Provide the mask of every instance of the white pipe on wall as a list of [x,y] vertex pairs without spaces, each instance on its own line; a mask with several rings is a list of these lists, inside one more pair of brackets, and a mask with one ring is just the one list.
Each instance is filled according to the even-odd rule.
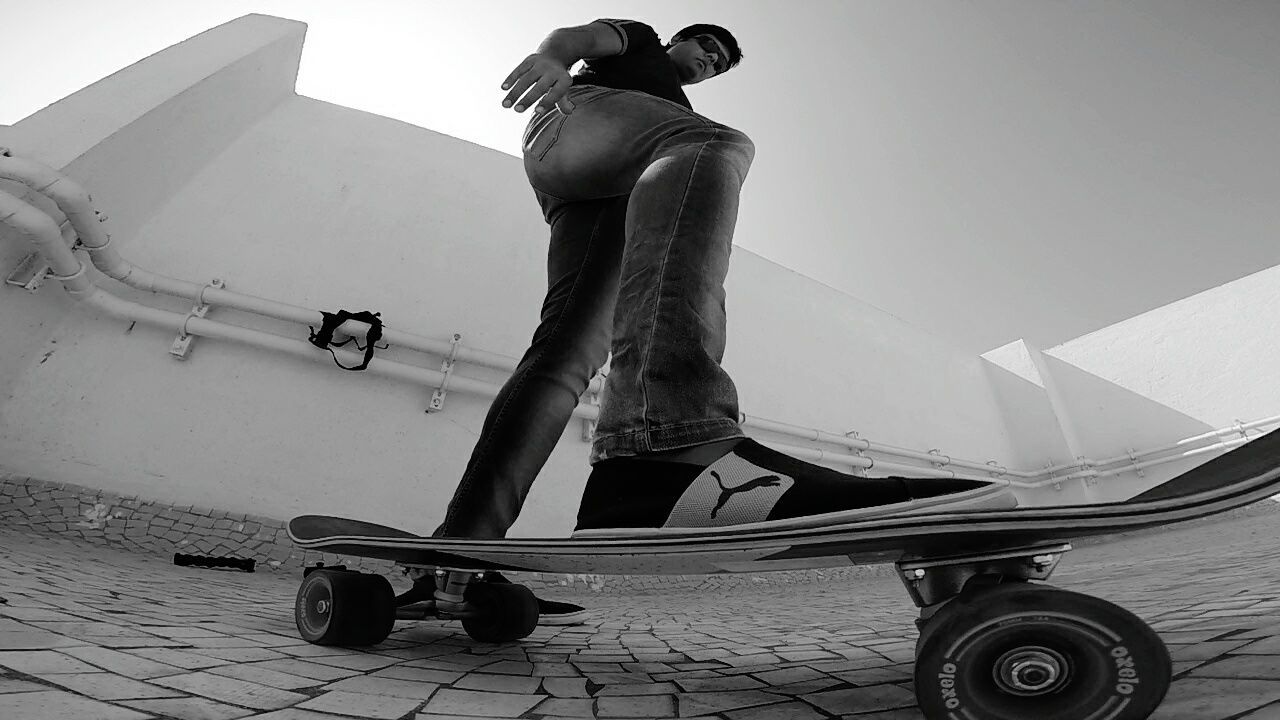
[[[95,265],[108,276],[139,289],[191,299],[198,304],[219,305],[292,322],[319,325],[324,321],[319,311],[163,276],[132,265],[115,251],[94,210],[88,193],[74,181],[39,163],[9,156],[0,148],[0,178],[19,182],[55,202],[71,227],[62,229],[48,214],[6,192],[0,190],[0,223],[8,225],[36,246],[71,295],[114,316],[174,329],[183,334],[237,341],[323,362],[330,359],[305,341],[149,307],[113,296],[89,280],[86,268],[67,246],[73,230]],[[741,425],[798,438],[839,445],[859,453],[855,456],[796,446],[770,443],[774,448],[801,458],[932,477],[981,480],[1029,488],[1066,480],[1106,476],[1179,460],[1183,457],[1242,444],[1244,439],[1219,443],[1184,455],[1136,464],[1136,458],[1159,454],[1197,441],[1280,422],[1280,416],[1212,432],[1130,457],[1061,465],[1034,472],[1011,470],[991,463],[982,464],[933,453],[925,453],[742,414]],[[440,387],[445,373],[374,357],[368,371],[430,387]],[[451,344],[385,328],[383,338],[390,343],[441,356],[455,351]],[[456,359],[499,369],[514,370],[515,358],[459,346]],[[449,377],[449,388],[495,396],[500,388],[493,384],[454,375]],[[935,468],[877,462],[862,456],[864,451],[928,462]],[[364,338],[370,325],[351,319],[337,329],[344,334]],[[1123,462],[1127,465],[1101,474],[1091,469],[1055,479],[1051,474],[1065,469],[1102,467]],[[597,419],[598,407],[579,404],[572,415],[587,420]],[[334,348],[348,362],[361,362],[362,355]],[[985,475],[961,474],[940,468],[947,466],[975,470]],[[602,382],[598,375],[587,389],[598,393]]]
[[[88,193],[78,184],[54,170],[34,161],[8,156],[0,156],[0,178],[22,183],[52,200],[67,218],[96,267],[108,276],[138,289],[190,299],[199,304],[222,306],[306,325],[320,326],[324,316],[315,310],[172,278],[140,268],[122,258],[111,246],[111,238],[101,226]],[[392,344],[434,354],[449,355],[452,348],[449,342],[429,339],[384,327],[383,340]],[[507,356],[474,349],[459,348],[456,359],[499,369],[514,369],[513,360]],[[340,333],[364,339],[370,325],[350,319],[338,328]]]
[[[0,192],[0,222],[37,247],[54,272],[53,277],[63,283],[72,297],[123,320],[136,321],[174,330],[180,333],[236,341],[328,364],[331,356],[316,352],[316,347],[306,341],[146,306],[117,297],[95,285],[88,276],[87,266],[78,259],[63,241],[57,225],[47,214],[5,192]],[[414,383],[426,387],[439,387],[445,379],[445,373],[374,357],[368,368],[370,372]],[[476,393],[496,395],[501,386],[452,374],[448,388]],[[335,347],[334,352],[348,362],[361,362],[362,355]],[[588,412],[586,416],[594,420],[594,413]],[[582,408],[589,412],[595,408]]]
[[745,415],[744,425],[817,442],[841,445],[856,451],[865,451],[923,461],[942,466],[951,466],[1025,479],[1033,479],[1044,475],[1046,471],[1032,472],[1009,470],[1003,467],[960,460],[944,455],[929,454],[874,442],[865,439],[840,435]]

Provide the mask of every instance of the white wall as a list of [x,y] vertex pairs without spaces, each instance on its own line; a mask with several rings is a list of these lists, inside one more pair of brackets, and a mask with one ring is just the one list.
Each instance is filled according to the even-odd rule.
[[1280,306],[1280,265],[1182,300],[1048,350],[1050,355],[1217,428],[1280,413]]
[[[220,152],[143,225],[125,249],[132,262],[172,276],[200,280],[218,276],[235,290],[319,308],[379,311],[389,326],[444,339],[460,331],[465,344],[517,357],[535,328],[545,285],[546,228],[516,158],[394,121],[300,97],[283,102]],[[22,471],[199,504],[285,516],[308,511],[353,514],[426,530],[438,520],[478,434],[489,399],[452,393],[442,414],[423,414],[431,390],[264,354],[259,350],[200,340],[185,364],[166,354],[174,332],[140,326],[128,333],[115,321],[76,311],[54,336],[59,351],[31,370],[3,411],[0,451]],[[924,442],[997,458],[1009,452],[1002,425],[982,378],[980,361],[859,302],[738,249],[727,284],[731,340],[725,363],[739,384],[744,413],[840,431],[856,429],[890,443]],[[532,534],[568,531],[588,468],[580,423],[574,422],[540,479],[518,531]],[[306,330],[215,309],[209,316],[296,336]],[[459,369],[460,374],[485,376],[479,367]],[[427,362],[406,352],[382,355]],[[170,298],[164,305],[185,310],[183,301]]]
[[[140,95],[133,114],[87,113],[108,119],[75,159],[57,153],[64,137],[78,137],[74,121],[54,106],[0,135],[15,152],[64,167],[92,192],[124,257],[146,269],[189,280],[224,279],[229,289],[320,309],[375,310],[397,330],[444,339],[459,331],[468,346],[518,357],[535,329],[544,288],[547,232],[518,159],[421,128],[291,94],[302,34],[297,23],[252,15],[211,31],[102,81]],[[10,392],[0,396],[0,470],[156,498],[284,518],[302,512],[338,513],[428,532],[438,522],[475,442],[490,399],[451,392],[444,413],[425,414],[432,390],[227,343],[199,339],[185,363],[167,354],[175,329],[132,327],[72,304],[54,283],[33,298],[6,286],[0,329],[23,343],[5,343],[0,374]],[[1035,385],[859,301],[737,248],[727,284],[730,340],[724,364],[737,381],[744,413],[840,433],[853,429],[876,441],[1025,469],[1070,459],[1059,413]],[[588,470],[580,423],[574,421],[538,481],[513,535],[557,535],[569,532]],[[209,317],[304,339],[306,328],[215,308]],[[185,313],[191,302],[148,295],[102,279],[127,297]],[[89,110],[112,103],[100,82],[64,102]],[[436,368],[440,359],[393,348],[380,356]],[[501,373],[463,365],[457,373],[501,383]],[[182,74],[193,62],[211,73]],[[5,245],[5,260],[21,257]]]
[[[1044,351],[1021,341],[985,354],[996,376],[996,395],[1011,417],[1025,418],[1027,423],[1010,423],[1015,432],[1028,425],[1056,426],[1063,437],[1056,453],[1067,461],[1081,455],[1095,460],[1122,456],[1131,450],[1162,446],[1176,440],[1280,414],[1280,387],[1274,381],[1280,370],[1280,272],[1280,265],[1195,295]],[[1023,498],[1030,504],[1060,502],[1064,497],[1096,502],[1123,499],[1204,462],[1209,456],[1203,455],[1145,471],[1141,477],[1131,472],[1090,485],[1076,481],[1062,491],[1029,493]],[[1053,399],[1031,358],[1038,353],[1057,393]],[[1027,448],[1043,447],[1015,435],[1014,444]],[[1032,461],[1031,467],[1053,463]]]
[[[1019,341],[983,355],[990,364],[994,390],[1025,452],[1023,469],[1072,466],[1054,473],[1058,479],[1084,470],[1083,461],[1101,462],[1140,453],[1213,430],[1209,425],[1085,371],[1025,341]],[[1025,506],[1121,501],[1170,479],[1214,456],[1205,455],[1111,477],[1069,480],[1019,492],[1020,503]]]
[[[54,104],[11,127],[0,127],[0,144],[14,153],[65,171],[88,189],[96,204],[111,218],[109,227],[119,248],[127,249],[142,225],[215,154],[270,108],[292,93],[305,29],[303,23],[252,15],[196,36],[130,66]],[[0,336],[11,340],[0,344],[0,403],[22,372],[41,360],[54,329],[74,303],[55,287],[36,298],[17,291],[7,292],[0,313]],[[32,250],[18,243],[0,241],[0,264],[5,276]],[[0,190],[24,192],[23,186],[0,182]]]

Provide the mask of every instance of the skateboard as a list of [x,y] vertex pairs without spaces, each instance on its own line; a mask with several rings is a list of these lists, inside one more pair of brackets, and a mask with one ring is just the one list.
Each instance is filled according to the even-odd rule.
[[1156,633],[1133,613],[1108,601],[1045,584],[1074,539],[1165,525],[1220,513],[1280,494],[1280,433],[1277,429],[1124,502],[882,517],[817,527],[778,528],[768,531],[664,532],[614,539],[549,538],[480,540],[433,538],[358,520],[314,515],[293,518],[287,531],[297,547],[397,562],[415,579],[415,587],[397,598],[385,577],[332,567],[307,568],[295,605],[295,619],[302,637],[312,643],[365,646],[384,641],[397,619],[457,619],[472,638],[481,642],[512,642],[528,636],[538,623],[538,603],[529,588],[513,583],[484,582],[485,571],[651,575],[726,573],[892,563],[920,613],[914,680],[919,706],[929,720],[1136,720],[1148,717],[1163,699],[1172,677],[1169,653]]

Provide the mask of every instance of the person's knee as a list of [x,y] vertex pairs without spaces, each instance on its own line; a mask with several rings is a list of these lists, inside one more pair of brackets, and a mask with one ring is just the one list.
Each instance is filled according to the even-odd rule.
[[606,363],[609,353],[608,337],[600,338],[601,333],[589,333],[583,336],[572,338],[560,338],[558,342],[547,343],[531,368],[534,374],[550,380],[578,396],[585,391],[598,369]]
[[755,146],[753,141],[744,133],[736,129],[725,127],[727,140],[743,157],[748,165],[752,164],[755,154]]
[[752,140],[743,133],[742,138],[743,144],[746,155],[748,166],[753,162],[755,154],[755,146]]

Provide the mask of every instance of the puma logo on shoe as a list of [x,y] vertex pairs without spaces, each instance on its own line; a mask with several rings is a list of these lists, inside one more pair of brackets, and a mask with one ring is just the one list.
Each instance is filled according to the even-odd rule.
[[733,495],[747,492],[764,487],[775,487],[781,484],[782,480],[778,475],[765,476],[753,479],[739,486],[730,488],[725,486],[719,474],[712,470],[709,474],[714,477],[721,490],[719,500],[711,512],[711,517],[716,518],[718,512],[728,501]]
[[[760,466],[731,453],[700,472],[679,497],[661,527],[666,528],[705,528],[742,526],[766,521],[778,503],[796,484],[795,479],[773,468]],[[737,494],[746,494],[743,498],[733,499]]]

